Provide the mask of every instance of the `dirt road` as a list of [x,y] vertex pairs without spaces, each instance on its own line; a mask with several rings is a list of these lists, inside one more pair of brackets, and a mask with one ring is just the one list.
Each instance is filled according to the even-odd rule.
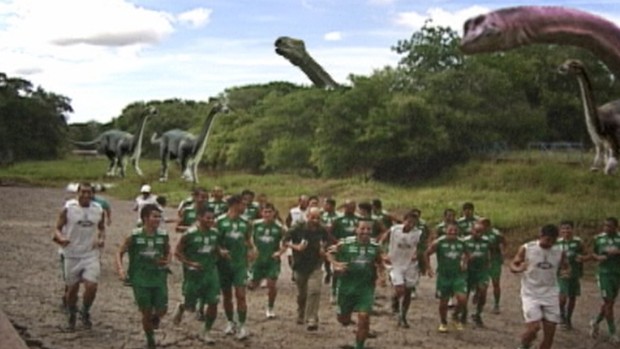
[[[144,337],[139,322],[139,314],[134,304],[131,289],[123,286],[114,272],[113,255],[121,240],[135,223],[136,215],[131,209],[132,202],[110,199],[113,209],[113,222],[108,232],[107,245],[102,260],[103,268],[98,295],[92,310],[93,329],[89,330],[78,329],[72,333],[62,331],[61,326],[65,324],[65,317],[59,308],[62,285],[56,248],[49,238],[58,213],[67,195],[63,190],[46,188],[0,187],[0,306],[23,335],[31,348],[67,349],[78,348],[144,348]],[[410,330],[399,329],[384,304],[376,308],[378,315],[371,318],[371,328],[378,333],[378,338],[366,341],[369,348],[452,348],[465,349],[498,348],[517,348],[522,322],[518,292],[519,278],[504,270],[503,279],[502,314],[484,314],[485,328],[467,327],[464,331],[438,335],[437,302],[434,297],[434,280],[423,278],[409,316]],[[261,289],[249,293],[248,327],[252,335],[247,341],[241,342],[223,336],[225,318],[220,307],[214,335],[218,341],[214,348],[334,348],[354,342],[354,334],[351,328],[343,328],[336,322],[334,306],[329,305],[328,286],[323,289],[319,332],[307,332],[304,327],[295,324],[295,289],[290,279],[290,272],[284,262],[276,308],[277,319],[265,320],[266,291]],[[613,348],[603,340],[595,341],[587,338],[587,321],[599,308],[599,295],[593,282],[584,282],[574,319],[575,330],[570,333],[559,329],[554,348]],[[187,315],[180,327],[172,326],[169,317],[163,318],[162,329],[156,334],[162,348],[192,348],[205,346],[198,338],[202,324]],[[175,261],[172,267],[174,273],[169,280],[170,305],[171,309],[180,299],[180,264]],[[387,296],[390,289],[379,289],[378,294]],[[173,244],[179,237],[173,236]]]

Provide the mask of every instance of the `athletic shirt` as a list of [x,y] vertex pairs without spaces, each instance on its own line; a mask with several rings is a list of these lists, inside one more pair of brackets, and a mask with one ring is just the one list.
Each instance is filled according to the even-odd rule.
[[137,206],[138,217],[140,220],[140,213],[143,207],[148,204],[153,204],[157,205],[157,196],[153,194],[149,194],[145,199],[142,194],[136,197],[135,202]]
[[336,218],[333,223],[333,227],[332,234],[334,238],[338,240],[351,236],[355,236],[355,228],[357,223],[361,218],[354,214],[349,214],[347,215],[343,215]]
[[227,204],[225,201],[221,200],[218,201],[210,200],[207,203],[207,207],[212,209],[214,211],[215,217],[217,217],[227,212],[228,208]]
[[483,235],[479,238],[474,238],[471,234],[463,239],[465,244],[465,248],[469,255],[468,267],[468,271],[472,272],[488,270],[489,266],[490,259],[489,255],[490,243],[487,237]]
[[404,224],[399,224],[391,226],[390,233],[388,253],[392,266],[399,269],[405,269],[412,265],[418,263],[411,260],[417,253],[417,248],[422,232],[418,227],[412,227],[409,232],[404,232]]
[[[436,225],[437,238],[438,237],[444,236],[446,232],[445,230],[447,226],[450,223],[447,223],[444,221]],[[460,232],[460,227],[459,230]],[[455,223],[454,221],[453,223]]]
[[71,199],[65,203],[66,215],[66,223],[63,230],[65,237],[70,240],[69,244],[62,248],[62,254],[68,258],[85,258],[99,255],[99,248],[95,247],[95,243],[98,233],[98,225],[102,218],[103,209],[98,203],[91,201],[88,207],[82,207],[77,199]]
[[241,216],[245,219],[249,221],[252,221],[258,218],[259,218],[260,206],[257,202],[251,202],[251,203],[247,205],[245,210],[244,211]]
[[439,277],[453,277],[463,275],[464,272],[461,269],[461,263],[462,257],[465,251],[465,243],[460,239],[449,240],[444,236],[436,240],[438,245],[436,251],[437,259],[437,273]]
[[189,205],[191,206],[187,206],[182,210],[181,219],[181,225],[185,226],[189,226],[193,224],[196,220],[196,213],[197,215],[196,209],[194,204]]
[[558,246],[554,246],[548,249],[544,249],[539,246],[538,239],[527,243],[523,245],[525,249],[525,262],[527,267],[522,276],[521,281],[521,296],[526,297],[540,299],[553,299],[556,303],[559,295],[559,289],[557,285],[557,278],[558,272],[562,258],[562,251]]
[[322,211],[320,216],[321,222],[324,226],[328,228],[333,226],[333,223],[338,216],[339,215],[335,212],[330,212]]
[[143,228],[137,228],[133,230],[131,237],[131,243],[128,251],[131,269],[131,281],[134,286],[143,287],[157,287],[166,285],[168,271],[168,267],[157,265],[160,259],[164,258],[169,241],[169,237],[166,231],[158,229],[154,234],[146,234]]
[[252,232],[251,231],[251,223],[241,217],[233,219],[226,215],[222,215],[216,219],[216,226],[221,235],[221,246],[230,252],[231,261],[223,260],[221,261],[225,263],[228,262],[234,266],[247,266],[247,248],[246,241]]
[[291,218],[290,227],[292,227],[300,223],[302,223],[306,221],[306,210],[302,210],[299,206],[290,209],[289,214]]
[[459,228],[459,233],[461,236],[465,236],[470,234],[475,222],[480,218],[474,214],[473,216],[468,218],[468,217],[463,216],[459,218],[458,218],[456,222]]
[[[220,234],[215,228],[211,228],[205,231],[200,229],[198,226],[191,226],[184,234],[182,238],[184,243],[183,255],[190,261],[199,263],[202,267],[202,271],[212,270],[215,266],[218,258],[217,249],[219,244]],[[192,268],[184,266],[184,267],[192,271]]]
[[581,238],[577,237],[573,237],[570,239],[561,238],[557,240],[556,244],[565,254],[568,261],[570,265],[571,272],[570,278],[580,278],[583,274],[583,263],[577,262],[576,257],[584,253],[584,247]]
[[383,211],[373,211],[372,214],[372,218],[379,221],[383,223],[384,227],[387,229],[391,228],[393,224],[391,217],[387,211],[381,210]]
[[489,247],[491,255],[491,261],[503,261],[503,257],[501,253],[501,249],[500,247],[502,235],[497,229],[493,228],[483,234],[488,240],[490,245]]
[[620,234],[610,235],[604,232],[597,235],[594,242],[594,253],[598,255],[603,255],[607,256],[607,259],[599,262],[597,272],[599,274],[613,274],[620,275],[620,255],[608,255],[607,251],[614,249],[620,249]]
[[375,263],[381,252],[379,245],[373,241],[363,244],[359,243],[356,237],[350,237],[342,240],[335,257],[337,261],[347,263],[346,271],[338,276],[338,286],[339,292],[348,293],[364,288],[374,288],[376,276],[376,270]]
[[285,229],[281,223],[275,220],[269,223],[267,223],[264,219],[260,219],[253,222],[253,239],[258,251],[258,257],[255,263],[263,263],[271,261],[275,261],[272,257],[273,253],[277,252],[280,248],[280,242],[283,238]]

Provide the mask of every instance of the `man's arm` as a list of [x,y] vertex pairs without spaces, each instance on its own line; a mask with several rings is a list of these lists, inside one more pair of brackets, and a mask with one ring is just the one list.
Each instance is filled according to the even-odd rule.
[[436,239],[427,249],[424,254],[424,257],[426,265],[430,268],[427,268],[427,275],[432,278],[434,276],[434,272],[432,267],[430,267],[431,263],[430,265],[430,256],[437,252],[437,246],[438,244]]
[[569,278],[570,276],[571,270],[569,262],[565,251],[562,251],[562,255],[560,263],[559,273],[560,277],[565,278]]
[[128,252],[129,248],[130,248],[132,239],[129,235],[124,241],[122,245],[119,248],[116,254],[116,259],[115,257],[117,272],[121,280],[125,281],[127,277],[124,269],[123,262],[123,257],[126,252]]
[[514,273],[520,273],[526,270],[527,266],[527,264],[525,261],[525,255],[526,249],[524,245],[520,247],[518,251],[509,265],[510,271]]
[[62,230],[67,222],[67,210],[68,209],[64,208],[59,215],[57,220],[55,229],[52,236],[52,240],[56,243],[62,247],[66,246],[71,242],[62,234]]
[[101,217],[100,221],[99,219],[97,230],[98,228],[97,241],[95,242],[96,246],[96,247],[103,248],[105,244],[106,233],[105,230],[105,211],[103,211]]

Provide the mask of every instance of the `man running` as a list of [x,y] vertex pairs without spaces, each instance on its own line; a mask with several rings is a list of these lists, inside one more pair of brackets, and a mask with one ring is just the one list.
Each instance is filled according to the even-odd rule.
[[488,239],[490,246],[489,245],[490,253],[490,263],[489,274],[493,288],[494,304],[492,311],[495,315],[500,313],[501,285],[500,283],[504,257],[506,253],[507,244],[506,240],[499,230],[492,227],[490,218],[479,218],[478,220],[484,230],[484,236]]
[[[481,316],[486,300],[489,281],[490,255],[490,243],[488,239],[484,234],[485,228],[484,224],[479,221],[475,223],[470,235],[464,239],[466,250],[469,256],[467,272],[467,284],[468,288],[467,299],[469,299],[469,295],[473,292],[476,306],[476,311],[472,316],[473,322],[478,326],[483,326],[483,322]],[[462,316],[461,321],[465,323],[467,314],[467,301],[466,308]]]
[[569,264],[571,272],[569,277],[565,278],[560,278],[558,282],[560,290],[559,302],[560,306],[561,319],[565,329],[572,330],[572,317],[576,303],[576,299],[580,294],[581,289],[580,280],[583,274],[583,262],[589,259],[581,239],[573,234],[574,222],[567,220],[561,222],[559,230],[560,238],[556,243],[565,254]]

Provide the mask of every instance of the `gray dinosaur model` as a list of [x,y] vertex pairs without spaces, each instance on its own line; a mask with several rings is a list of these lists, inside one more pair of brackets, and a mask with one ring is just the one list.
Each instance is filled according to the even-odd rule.
[[183,179],[196,183],[198,182],[197,169],[205,149],[211,126],[217,114],[228,110],[226,104],[218,101],[212,108],[203,123],[201,131],[198,137],[186,131],[178,129],[173,129],[165,132],[158,138],[155,132],[151,138],[151,144],[160,144],[160,156],[161,160],[160,181],[167,181],[168,177],[168,159],[177,160],[181,167]]
[[340,86],[309,54],[306,50],[304,41],[303,40],[282,36],[275,41],[275,52],[285,58],[294,65],[300,68],[313,83],[316,86],[320,88],[330,89],[334,89]]
[[102,133],[93,140],[84,142],[71,140],[70,142],[79,147],[96,147],[98,152],[105,155],[109,160],[109,165],[106,174],[108,176],[114,176],[119,175],[124,178],[126,171],[127,157],[129,157],[136,172],[140,176],[144,175],[139,167],[139,161],[141,153],[143,134],[148,118],[157,114],[157,110],[153,107],[148,107],[143,113],[137,137],[127,132],[116,129],[109,130]]

